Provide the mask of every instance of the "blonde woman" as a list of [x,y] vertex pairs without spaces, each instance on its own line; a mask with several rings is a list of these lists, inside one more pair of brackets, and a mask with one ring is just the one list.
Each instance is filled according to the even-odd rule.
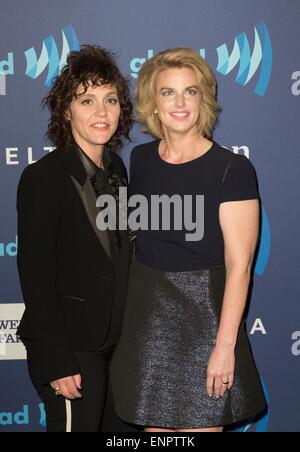
[[[112,370],[115,401],[118,414],[125,421],[144,426],[145,432],[222,432],[225,426],[254,417],[265,409],[266,404],[258,373],[252,356],[243,318],[251,277],[251,271],[259,233],[259,197],[254,167],[244,156],[235,155],[210,139],[220,111],[216,98],[216,81],[207,63],[192,49],[179,48],[160,53],[144,65],[139,76],[137,88],[137,108],[141,122],[157,140],[134,149],[131,162],[131,195],[144,195],[151,206],[152,195],[167,195],[174,201],[179,196],[186,210],[189,206],[184,203],[186,195],[193,198],[193,218],[203,222],[204,232],[193,236],[186,224],[179,230],[180,217],[170,218],[170,229],[161,228],[137,231],[136,258],[131,268],[128,303],[122,337],[114,358]],[[204,196],[204,211],[200,219],[196,196]],[[178,213],[177,206],[172,210]]]

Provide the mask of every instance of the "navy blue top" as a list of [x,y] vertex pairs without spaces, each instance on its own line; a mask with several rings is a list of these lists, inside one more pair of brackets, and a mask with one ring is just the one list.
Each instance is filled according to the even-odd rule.
[[[146,197],[150,206],[151,195],[193,195],[193,220],[196,220],[196,195],[204,195],[204,235],[201,241],[186,241],[186,235],[192,232],[188,230],[174,230],[174,222],[171,222],[172,229],[168,231],[163,231],[160,222],[160,230],[137,230],[136,249],[136,257],[139,262],[162,271],[192,271],[216,265],[224,264],[224,242],[219,220],[219,207],[222,202],[259,199],[256,174],[251,162],[244,156],[234,154],[214,142],[212,148],[205,154],[189,162],[181,164],[172,164],[165,161],[159,156],[159,141],[154,141],[134,148],[131,155],[131,168],[130,195],[142,195]],[[150,207],[149,209],[149,218],[151,218]]]

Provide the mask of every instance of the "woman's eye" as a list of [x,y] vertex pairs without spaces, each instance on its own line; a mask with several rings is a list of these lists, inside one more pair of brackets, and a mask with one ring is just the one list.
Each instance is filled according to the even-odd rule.
[[164,96],[169,96],[173,94],[173,91],[169,90],[165,91],[163,91],[162,94]]
[[195,89],[191,89],[186,92],[191,96],[195,96],[197,93],[197,91]]
[[107,98],[107,103],[115,105],[119,103],[117,102],[119,102],[117,98],[109,98],[108,100]]
[[90,99],[85,99],[80,103],[83,105],[90,105],[92,102],[92,100]]

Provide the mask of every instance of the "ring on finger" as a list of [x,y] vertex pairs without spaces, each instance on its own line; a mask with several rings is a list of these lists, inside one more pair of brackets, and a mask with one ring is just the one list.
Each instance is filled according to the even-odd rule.
[[54,390],[54,392],[56,396],[60,396],[61,394],[60,389],[57,387],[55,387]]

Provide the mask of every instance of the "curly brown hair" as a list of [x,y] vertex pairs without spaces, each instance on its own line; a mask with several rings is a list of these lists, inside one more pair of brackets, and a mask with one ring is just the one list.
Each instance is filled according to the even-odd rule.
[[83,85],[85,92],[92,83],[92,86],[107,85],[113,86],[117,89],[121,110],[119,124],[116,132],[107,145],[110,150],[117,150],[122,147],[124,138],[130,141],[129,134],[133,124],[133,106],[130,98],[129,89],[129,82],[122,75],[115,62],[113,54],[99,46],[83,45],[79,51],[71,51],[67,59],[67,63],[62,70],[59,76],[56,78],[50,91],[43,101],[43,104],[49,108],[51,116],[48,126],[47,136],[57,148],[64,148],[69,145],[75,143],[70,124],[66,117],[66,112],[76,95],[79,85]]

